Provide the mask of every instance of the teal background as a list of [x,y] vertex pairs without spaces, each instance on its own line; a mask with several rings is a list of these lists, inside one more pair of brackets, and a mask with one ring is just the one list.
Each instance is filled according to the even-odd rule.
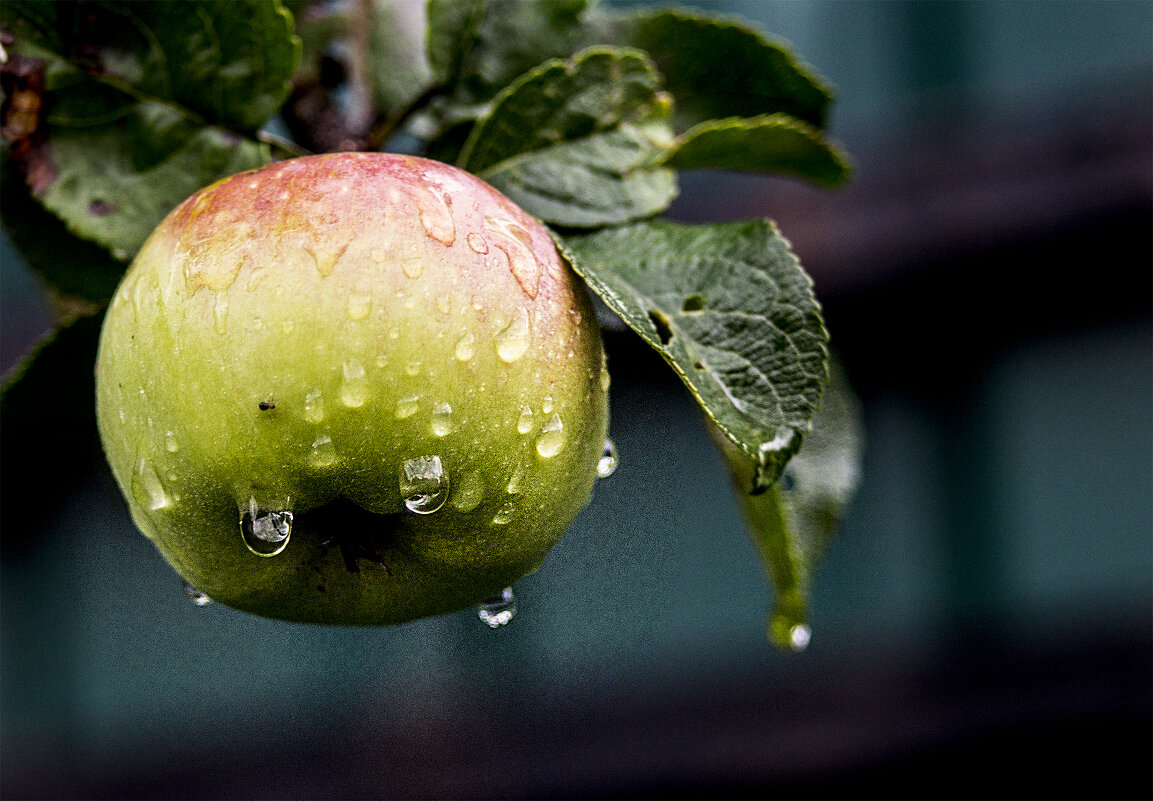
[[[491,632],[470,612],[384,629],[321,628],[280,623],[187,601],[174,574],[133,526],[102,459],[82,442],[45,436],[67,486],[51,505],[9,490],[24,465],[3,451],[5,526],[0,598],[0,794],[7,798],[627,797],[876,795],[1149,796],[1153,742],[1153,335],[1150,209],[1153,198],[1153,5],[1143,2],[749,2],[697,4],[744,16],[787,39],[839,89],[831,129],[858,164],[853,186],[830,194],[777,179],[691,174],[673,212],[684,220],[774,216],[815,278],[835,344],[863,401],[867,441],[862,487],[816,578],[811,647],[797,656],[772,650],[762,632],[770,597],[722,466],[687,394],[639,339],[608,330],[613,428],[622,463],[539,572],[516,585],[520,613],[507,628]],[[6,370],[51,320],[33,279],[3,240],[0,357]]]

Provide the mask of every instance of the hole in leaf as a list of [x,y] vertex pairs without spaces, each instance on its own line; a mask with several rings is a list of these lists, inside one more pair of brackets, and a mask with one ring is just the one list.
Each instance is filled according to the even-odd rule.
[[673,333],[669,318],[662,311],[649,309],[648,315],[655,328],[662,345],[667,346],[673,337]]
[[682,308],[684,312],[693,312],[702,311],[705,307],[705,300],[700,294],[694,294],[686,297],[684,300]]

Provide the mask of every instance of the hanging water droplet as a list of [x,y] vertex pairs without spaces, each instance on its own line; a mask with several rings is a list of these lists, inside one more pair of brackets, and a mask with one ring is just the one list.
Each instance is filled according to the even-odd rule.
[[802,624],[797,624],[790,629],[789,638],[790,644],[794,651],[800,652],[806,649],[811,639],[811,629],[808,625]]
[[450,483],[448,474],[443,467],[439,456],[422,456],[406,460],[402,465],[400,472],[400,491],[406,508],[417,514],[431,514],[443,507],[449,495]]
[[336,460],[336,454],[335,447],[329,435],[321,435],[314,440],[311,446],[309,457],[310,464],[315,467],[326,467],[332,465]]
[[511,587],[507,587],[498,594],[486,599],[478,605],[477,610],[478,618],[491,628],[498,628],[509,623],[517,613],[517,606],[515,597]]
[[599,478],[607,478],[615,472],[618,466],[618,458],[615,444],[611,438],[606,438],[604,444],[604,449],[597,466],[597,474]]
[[306,394],[304,404],[304,417],[308,422],[316,424],[321,423],[324,419],[325,414],[322,393],[320,389],[314,389]]
[[287,547],[291,534],[293,519],[293,512],[286,510],[273,510],[262,512],[258,509],[254,498],[249,502],[249,508],[241,518],[242,539],[247,548],[253,553],[262,557],[278,556]]
[[182,580],[182,584],[184,592],[193,603],[195,605],[199,607],[203,607],[212,603],[212,599],[202,592],[196,589],[191,583],[186,580]]
[[173,453],[179,451],[179,444],[173,431],[168,430],[165,435],[165,447],[167,451]]
[[499,332],[494,336],[494,341],[498,355],[504,362],[511,363],[522,357],[529,346],[530,322],[527,310],[520,306],[514,314],[510,322]]
[[395,415],[397,419],[405,419],[415,414],[419,409],[419,396],[407,396],[398,400]]
[[484,482],[479,473],[474,471],[465,474],[458,483],[451,502],[459,511],[467,513],[476,508],[483,499],[484,491]]
[[520,434],[527,434],[533,428],[533,414],[532,409],[527,405],[523,405],[517,424],[517,429]]
[[455,422],[452,417],[453,411],[448,402],[439,404],[433,409],[431,421],[431,429],[433,434],[439,437],[444,437],[451,433],[455,428]]
[[542,428],[540,437],[537,439],[536,448],[541,457],[548,458],[554,457],[563,449],[565,442],[564,426],[558,414],[553,414]]
[[139,459],[131,481],[131,490],[135,499],[140,506],[151,511],[158,511],[170,507],[172,502],[151,464],[145,459]]
[[402,260],[401,264],[404,274],[411,279],[418,279],[423,273],[424,268],[422,260],[418,257],[409,257]]
[[796,652],[804,651],[811,641],[811,628],[803,619],[803,611],[799,611],[787,603],[781,607],[775,608],[769,617],[767,631],[770,640],[775,645],[785,650]]
[[505,525],[511,521],[515,512],[515,506],[513,502],[509,501],[502,505],[492,520],[493,524],[498,525]]
[[554,400],[551,395],[546,395],[542,401],[542,411],[544,414],[548,414],[552,413],[554,406]]
[[341,400],[344,405],[351,408],[356,408],[362,406],[366,400],[368,388],[364,366],[357,360],[347,360],[343,366],[343,372],[344,382],[341,388]]
[[527,470],[524,465],[519,465],[511,476],[506,489],[509,494],[518,494],[521,490],[526,476]]
[[475,349],[475,336],[470,332],[466,332],[457,342],[455,350],[455,357],[461,361],[468,361],[473,357]]
[[370,313],[372,301],[371,294],[364,292],[358,292],[354,291],[349,295],[347,303],[347,315],[351,321],[361,320],[366,318]]
[[475,252],[482,255],[487,254],[489,249],[486,240],[478,233],[472,232],[467,235],[466,240],[469,247]]

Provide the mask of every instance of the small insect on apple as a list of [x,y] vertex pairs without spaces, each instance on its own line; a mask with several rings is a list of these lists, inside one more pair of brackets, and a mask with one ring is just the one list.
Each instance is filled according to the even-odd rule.
[[537,568],[588,500],[599,471],[605,474],[608,379],[600,335],[586,292],[542,225],[482,180],[450,166],[418,158],[387,154],[342,153],[294,159],[230,177],[192,195],[159,224],[127,272],[103,323],[97,373],[98,422],[106,454],[136,524],[197,594],[248,612],[286,620],[339,624],[393,624],[502,598],[506,587]]

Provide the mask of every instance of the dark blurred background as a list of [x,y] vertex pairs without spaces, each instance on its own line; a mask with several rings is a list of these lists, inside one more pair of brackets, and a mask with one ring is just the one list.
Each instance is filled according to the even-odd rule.
[[[812,645],[798,656],[774,651],[762,634],[770,597],[720,461],[680,384],[635,336],[609,331],[613,424],[622,462],[539,573],[517,585],[520,613],[508,627],[491,632],[470,612],[389,629],[317,628],[275,622],[188,601],[176,576],[132,525],[107,469],[86,442],[44,434],[52,502],[6,492],[0,616],[0,790],[5,798],[634,797],[1151,797],[1153,789],[1153,7],[1149,2],[731,2],[697,4],[750,19],[789,42],[838,88],[832,130],[857,162],[853,184],[831,194],[779,179],[688,174],[674,213],[687,221],[773,216],[814,276],[836,347],[863,402],[867,445],[861,491],[815,582]],[[33,279],[4,240],[1,358],[5,370],[51,321]],[[4,455],[4,487],[23,468]]]

